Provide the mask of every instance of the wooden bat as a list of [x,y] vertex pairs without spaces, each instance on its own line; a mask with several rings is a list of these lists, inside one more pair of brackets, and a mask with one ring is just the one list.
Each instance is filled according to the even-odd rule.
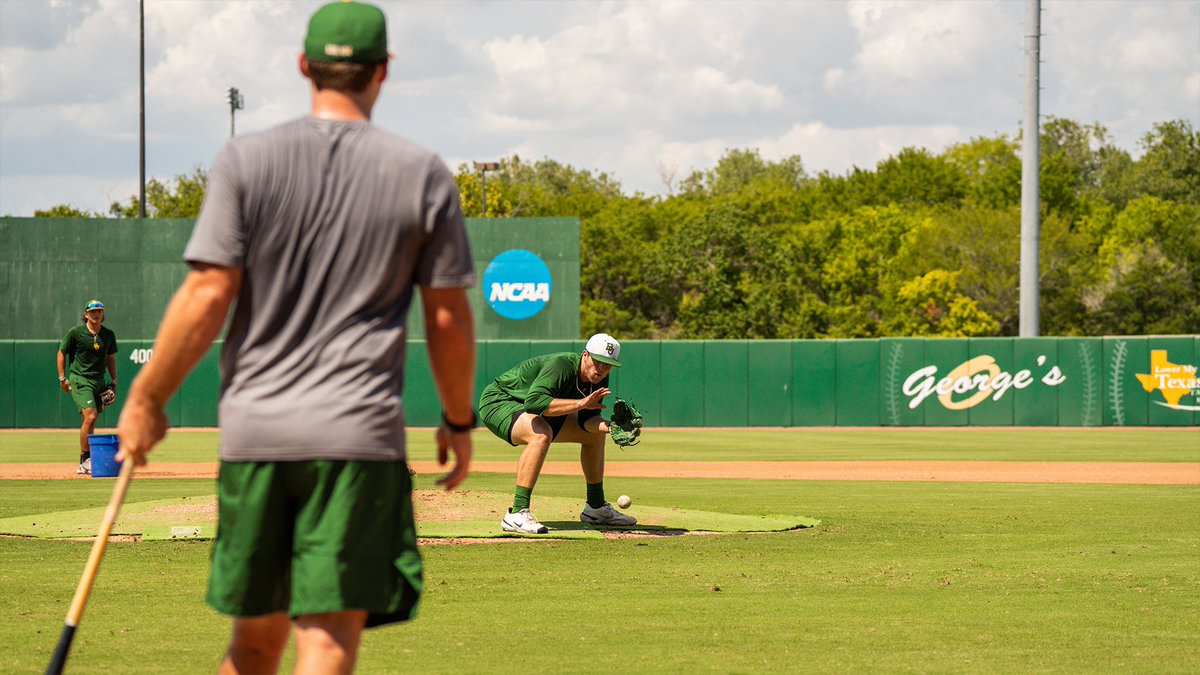
[[134,468],[134,461],[127,459],[123,464],[96,538],[67,614],[64,627],[50,662],[46,670],[46,675],[59,675],[63,672],[74,635],[79,624],[101,562],[110,534],[123,502]]

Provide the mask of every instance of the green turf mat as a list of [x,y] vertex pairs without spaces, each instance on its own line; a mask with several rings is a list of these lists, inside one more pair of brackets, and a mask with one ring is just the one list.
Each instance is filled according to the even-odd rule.
[[[433,538],[481,538],[521,536],[501,531],[499,524],[511,495],[482,491],[444,494],[439,491],[417,491],[418,536]],[[192,496],[125,504],[112,531],[114,535],[139,536],[146,540],[211,539],[215,534],[215,496]],[[664,535],[692,532],[772,532],[815,526],[821,521],[801,516],[730,514],[698,510],[636,505],[626,511],[640,520],[636,526],[623,530]],[[52,539],[94,536],[103,514],[103,507],[19,516],[0,520],[0,534]],[[561,497],[535,497],[534,512],[549,529],[551,538],[601,538],[603,529],[578,522],[581,500]],[[435,506],[431,501],[442,500]]]
[[[113,536],[141,536],[148,539],[210,538],[214,535],[215,496],[194,496],[124,504],[112,531]],[[46,538],[66,538],[91,537],[96,534],[106,507],[92,508],[12,517],[0,520],[0,534]],[[192,531],[194,536],[181,536]]]

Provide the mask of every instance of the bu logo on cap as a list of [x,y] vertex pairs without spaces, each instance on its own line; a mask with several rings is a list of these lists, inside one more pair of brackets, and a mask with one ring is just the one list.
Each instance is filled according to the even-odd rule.
[[532,252],[524,249],[512,249],[503,252],[495,257],[486,268],[483,277],[483,290],[487,297],[487,302],[497,314],[508,319],[519,320],[530,318],[542,310],[550,299],[552,284],[549,268],[542,259]]

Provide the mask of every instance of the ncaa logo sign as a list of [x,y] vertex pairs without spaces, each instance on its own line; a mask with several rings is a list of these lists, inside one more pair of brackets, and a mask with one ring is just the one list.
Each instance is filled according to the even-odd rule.
[[498,315],[513,320],[520,320],[530,318],[542,310],[550,298],[552,284],[550,270],[543,260],[531,251],[520,249],[512,249],[503,252],[495,257],[486,268],[483,277],[483,289],[488,303]]

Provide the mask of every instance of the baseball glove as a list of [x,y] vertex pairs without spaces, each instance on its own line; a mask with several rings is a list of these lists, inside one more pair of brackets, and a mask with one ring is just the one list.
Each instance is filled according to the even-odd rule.
[[107,407],[112,405],[116,399],[116,394],[114,385],[110,384],[100,391],[100,400],[103,406]]
[[613,405],[613,411],[610,423],[610,434],[614,442],[621,447],[637,445],[640,441],[640,436],[643,424],[643,416],[640,410],[632,403],[621,398],[616,398]]

